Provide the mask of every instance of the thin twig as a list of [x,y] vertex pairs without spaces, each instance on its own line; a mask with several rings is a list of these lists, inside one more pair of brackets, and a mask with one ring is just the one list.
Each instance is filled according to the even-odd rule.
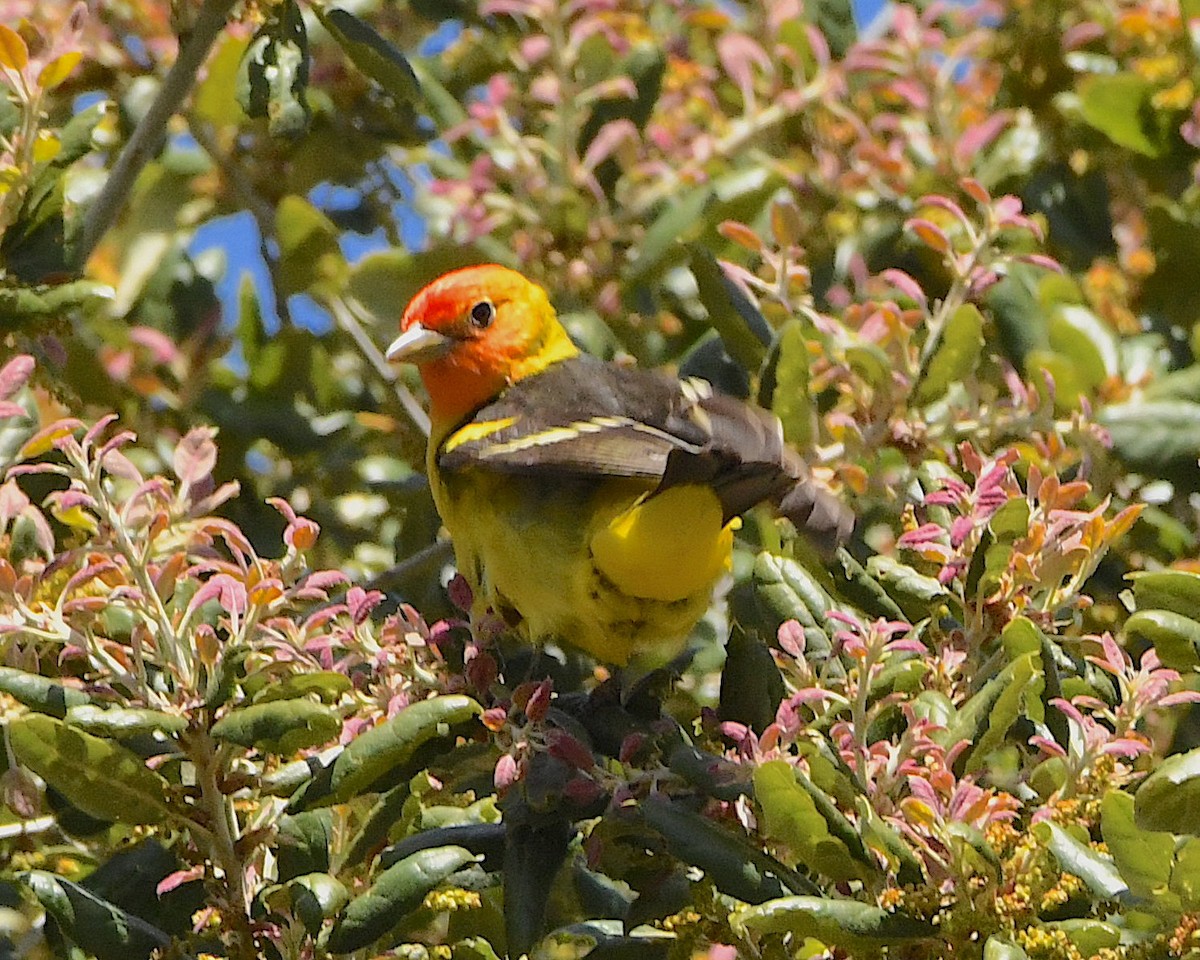
[[412,421],[427,437],[430,432],[429,418],[407,386],[398,380],[395,371],[359,321],[359,314],[365,312],[354,298],[335,297],[324,298],[324,304],[330,311],[336,323],[352,337],[362,354],[384,381],[392,385],[401,404]]
[[205,0],[191,31],[181,43],[176,60],[164,78],[155,100],[137,125],[114,165],[98,196],[87,211],[73,256],[76,267],[81,269],[122,208],[137,176],[161,145],[167,125],[193,87],[198,71],[223,28],[236,0]]

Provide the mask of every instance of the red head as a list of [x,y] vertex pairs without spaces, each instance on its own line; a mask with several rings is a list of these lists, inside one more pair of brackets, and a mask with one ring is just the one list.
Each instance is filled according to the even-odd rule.
[[401,320],[401,334],[386,351],[388,360],[416,363],[430,395],[434,425],[450,426],[501,393],[510,384],[578,353],[558,320],[544,290],[515,271],[496,265],[466,267],[444,275],[423,288],[408,305]]

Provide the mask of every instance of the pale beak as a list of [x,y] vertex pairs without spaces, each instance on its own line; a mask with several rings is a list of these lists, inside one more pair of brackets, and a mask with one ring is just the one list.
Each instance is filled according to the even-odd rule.
[[456,344],[453,339],[415,323],[394,340],[386,350],[386,359],[391,362],[422,363],[445,355]]

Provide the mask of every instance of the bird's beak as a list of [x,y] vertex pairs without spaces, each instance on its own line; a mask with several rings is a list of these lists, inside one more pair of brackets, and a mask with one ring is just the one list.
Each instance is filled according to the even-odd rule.
[[391,362],[420,363],[443,356],[451,349],[455,342],[452,338],[426,328],[419,323],[415,323],[394,340],[386,351],[386,359]]

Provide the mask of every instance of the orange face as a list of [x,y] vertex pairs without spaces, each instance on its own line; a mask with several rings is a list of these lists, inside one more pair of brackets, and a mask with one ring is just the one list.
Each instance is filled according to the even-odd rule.
[[516,272],[497,265],[471,266],[444,275],[423,288],[409,304],[400,323],[402,332],[386,352],[389,360],[416,363],[432,400],[432,415],[437,421],[457,420],[500,394],[507,385],[545,367],[547,363],[561,358],[561,341],[568,342],[543,289]]

